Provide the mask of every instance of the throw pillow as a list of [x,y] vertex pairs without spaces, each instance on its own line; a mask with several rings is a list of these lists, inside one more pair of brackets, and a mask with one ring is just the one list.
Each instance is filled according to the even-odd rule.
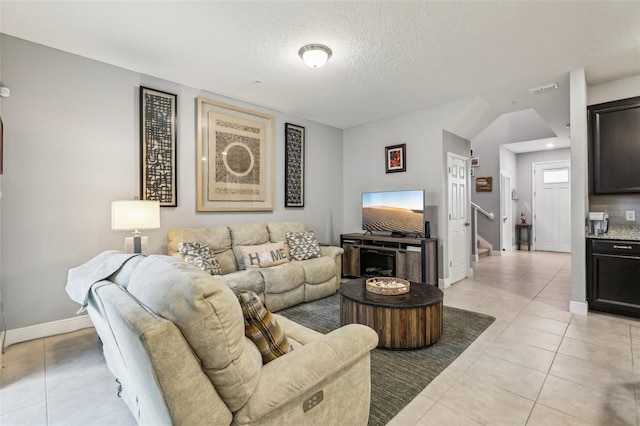
[[213,252],[209,246],[205,241],[201,240],[196,242],[183,242],[178,244],[178,252],[182,255],[184,260],[188,263],[190,263],[204,270],[212,275],[221,275],[222,273],[220,266],[217,261]]
[[255,269],[278,265],[280,264],[289,262],[285,247],[284,242],[266,244],[250,246],[242,246],[241,249],[245,269]]
[[293,350],[293,348],[284,332],[277,322],[271,312],[266,309],[257,295],[250,291],[242,291],[238,293],[238,299],[240,303],[244,317],[245,325],[245,335],[257,346],[260,351],[265,364]]
[[296,260],[304,260],[321,257],[320,248],[314,232],[312,232],[287,232],[286,236],[289,247],[291,257]]

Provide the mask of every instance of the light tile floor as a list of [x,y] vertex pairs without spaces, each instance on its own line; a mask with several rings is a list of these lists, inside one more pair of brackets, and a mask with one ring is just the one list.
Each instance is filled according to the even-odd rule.
[[473,264],[475,276],[457,283],[445,290],[445,304],[491,315],[497,319],[474,343],[392,420],[391,425],[625,425],[640,425],[640,321],[632,318],[591,312],[586,316],[569,314],[568,309],[571,292],[571,264],[569,255],[544,252],[517,251],[503,256],[486,257]]
[[[517,251],[503,256],[486,257],[474,263],[474,277],[457,283],[445,290],[445,304],[495,316],[496,320],[476,341],[392,420],[391,425],[640,425],[640,320],[590,312],[587,317],[569,314],[571,268],[569,255],[540,252]],[[132,425],[136,422],[125,405],[116,395],[117,384],[106,366],[97,336],[93,329],[17,344],[6,349],[0,374],[0,425]]]

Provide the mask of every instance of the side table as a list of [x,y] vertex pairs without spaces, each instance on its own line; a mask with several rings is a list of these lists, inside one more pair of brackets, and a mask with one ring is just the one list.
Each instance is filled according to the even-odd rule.
[[[517,250],[520,250],[521,243],[527,243],[528,250],[531,251],[531,234],[532,224],[521,223],[516,225],[516,238]],[[526,240],[522,240],[522,229],[526,229]]]

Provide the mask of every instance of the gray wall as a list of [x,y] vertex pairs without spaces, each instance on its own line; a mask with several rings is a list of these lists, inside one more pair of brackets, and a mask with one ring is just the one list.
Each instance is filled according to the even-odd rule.
[[[471,140],[471,148],[474,152],[474,156],[479,158],[479,166],[475,171],[475,177],[492,177],[494,188],[493,192],[476,192],[472,189],[472,201],[499,217],[500,211],[500,161],[499,146],[508,143],[519,142],[546,138],[556,136],[538,116],[537,122],[529,120],[533,125],[526,127],[515,127],[511,125],[511,118],[517,119],[518,114],[531,115],[533,110],[524,110],[508,114],[504,114],[499,117],[479,134]],[[482,215],[478,215],[478,234],[488,241],[497,251],[500,246],[500,220],[490,220]]]
[[444,130],[443,133],[443,160],[445,165],[447,161],[447,152],[451,152],[462,156],[469,157],[470,153],[470,141],[448,131]]
[[532,218],[532,204],[533,198],[532,189],[533,185],[532,178],[532,171],[533,163],[542,162],[566,160],[570,160],[570,148],[564,148],[562,149],[557,149],[540,151],[518,154],[517,159],[518,201],[517,205],[518,217],[519,219],[520,212],[524,212],[527,218]]
[[[2,225],[2,291],[8,330],[73,317],[78,307],[64,292],[68,269],[86,261],[104,250],[123,248],[126,232],[110,231],[110,204],[113,200],[130,199],[139,194],[140,165],[139,160],[139,114],[138,91],[140,85],[178,94],[178,207],[161,209],[161,229],[148,232],[150,253],[166,253],[166,231],[173,227],[215,226],[243,222],[262,222],[283,220],[302,221],[316,231],[321,242],[338,242],[343,219],[342,136],[341,130],[238,101],[41,46],[2,34],[1,41],[3,83],[11,88],[12,97],[2,100],[2,113],[5,124],[5,173],[3,179]],[[275,199],[273,212],[234,212],[196,213],[195,187],[196,183],[195,160],[196,136],[195,99],[198,95],[275,115]],[[306,196],[304,209],[284,209],[284,125],[286,121],[306,127]]]
[[[445,200],[446,187],[443,158],[443,129],[460,114],[469,101],[454,102],[375,122],[345,130],[343,153],[345,159],[344,168],[344,232],[361,232],[361,192],[372,191],[407,189],[426,189],[426,219],[432,223],[432,237],[439,239],[439,254],[447,253],[444,247],[446,232],[444,216],[446,211]],[[407,157],[406,172],[385,174],[385,146],[400,144],[406,143]],[[446,278],[442,264],[447,261],[444,255],[439,257],[439,273],[441,278]]]
[[586,255],[585,220],[588,209],[587,184],[587,170],[588,166],[587,145],[587,116],[586,112],[587,88],[585,70],[580,69],[570,72],[570,90],[571,156],[571,241],[572,291],[570,305],[570,312],[586,315],[588,310],[586,299]]
[[[1,259],[0,261],[0,341],[3,341],[4,334],[6,331],[6,326],[3,313],[4,311],[3,305],[2,290],[2,264]],[[2,223],[2,176],[0,173],[0,224]],[[2,55],[0,49],[0,84],[2,81]],[[2,228],[0,225],[0,259],[2,255]],[[0,116],[2,116],[2,107],[4,98],[0,98]],[[2,361],[2,352],[0,348],[0,364]],[[0,34],[2,29],[1,26],[1,18],[0,21]],[[2,4],[0,4],[0,14],[2,9]]]

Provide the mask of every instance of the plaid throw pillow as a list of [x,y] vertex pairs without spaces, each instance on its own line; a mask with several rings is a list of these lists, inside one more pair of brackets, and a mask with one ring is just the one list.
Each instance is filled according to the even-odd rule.
[[321,257],[320,248],[314,232],[286,232],[286,237],[290,252],[290,256],[295,260],[304,260]]
[[178,244],[178,252],[182,255],[184,260],[188,263],[190,263],[204,270],[212,275],[221,275],[222,273],[220,266],[216,260],[213,252],[205,241],[201,240],[196,242],[183,242]]
[[250,291],[243,291],[238,293],[238,297],[243,313],[245,321],[245,335],[254,342],[260,351],[265,364],[293,350],[293,348],[290,343],[284,332],[271,313],[264,306],[257,295]]

